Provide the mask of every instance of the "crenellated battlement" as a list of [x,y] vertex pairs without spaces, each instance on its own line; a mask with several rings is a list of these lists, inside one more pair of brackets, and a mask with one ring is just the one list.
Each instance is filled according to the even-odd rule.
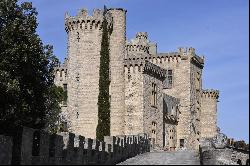
[[129,60],[125,60],[125,68],[127,68],[129,73],[139,72],[146,73],[154,77],[156,77],[160,79],[164,79],[166,76],[166,70],[146,60],[147,61],[137,58],[139,59]]
[[148,35],[147,32],[137,32],[136,35],[136,37],[129,42],[126,43],[126,50],[128,53],[129,54],[140,53],[149,54],[150,44],[152,45],[152,43],[150,43],[148,39]]
[[182,60],[186,60],[187,59],[176,52],[171,52],[169,53],[160,53],[156,55],[150,55],[144,54],[144,57],[143,54],[139,57],[125,58],[125,60],[137,60],[139,59],[144,60],[155,61],[161,63],[165,62],[164,61],[173,62],[175,62],[173,61],[178,62]]
[[149,46],[148,45],[144,45],[138,44],[139,45],[135,44],[127,44],[126,47],[126,51],[130,52],[134,52],[147,53],[148,55],[149,51]]
[[150,75],[154,74],[153,75],[158,77],[159,79],[164,80],[166,77],[166,70],[148,61],[145,61],[144,73],[146,73]]
[[54,68],[55,82],[57,81],[55,80],[60,81],[65,81],[67,80],[68,66],[68,60],[66,57],[65,60],[63,64],[59,64],[58,66]]
[[162,63],[167,62],[181,62],[179,61],[188,59],[186,57],[181,55],[177,52],[172,52],[168,53],[160,53],[156,55],[158,56],[153,56],[153,60],[154,59],[156,58],[158,62]]
[[62,70],[66,71],[68,67],[68,60],[66,57],[65,60],[63,64],[60,64],[56,67],[54,69],[55,73],[57,71],[62,71]]
[[[65,15],[65,29],[68,34],[69,31],[82,29],[82,30],[86,29],[91,30],[100,30],[102,29],[103,15],[103,10],[99,9],[94,9],[93,11],[93,15],[88,15],[88,13],[87,9],[80,9],[76,17],[69,16],[69,15],[67,12]],[[108,22],[108,23],[109,28],[112,24],[112,17],[110,13],[106,13],[106,18]]]
[[219,90],[209,89],[205,89],[207,90],[202,90],[202,96],[203,98],[207,98],[218,99],[219,97]]
[[136,34],[136,38],[139,39],[148,40],[148,36],[147,32],[139,32]]
[[86,137],[69,132],[59,132],[56,134],[49,133],[43,130],[39,130],[26,127],[19,127],[19,128],[2,133],[0,133],[0,165],[71,165],[115,165],[127,159],[143,153],[150,152],[150,142],[148,134],[143,133],[139,133],[135,135],[108,136],[104,136],[104,141],[99,141],[99,140]]
[[189,47],[179,47],[178,50],[179,53],[185,55],[195,55],[195,48],[191,47],[187,48]]

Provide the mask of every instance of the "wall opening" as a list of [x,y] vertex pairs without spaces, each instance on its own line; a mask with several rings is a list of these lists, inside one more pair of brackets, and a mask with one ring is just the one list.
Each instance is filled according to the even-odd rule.
[[184,143],[184,139],[180,139],[180,148],[183,148],[185,146]]

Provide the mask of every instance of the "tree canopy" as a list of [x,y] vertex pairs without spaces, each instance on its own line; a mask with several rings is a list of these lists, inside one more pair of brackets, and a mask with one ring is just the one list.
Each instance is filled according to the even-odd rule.
[[31,3],[25,2],[19,5],[16,0],[0,0],[0,125],[3,130],[7,130],[13,127],[23,125],[29,127],[41,129],[42,128],[49,128],[51,129],[56,127],[56,122],[59,117],[60,108],[59,103],[63,98],[62,94],[63,90],[53,84],[54,74],[54,68],[58,65],[59,61],[53,54],[52,46],[44,45],[36,32],[38,24],[36,18],[38,13]]

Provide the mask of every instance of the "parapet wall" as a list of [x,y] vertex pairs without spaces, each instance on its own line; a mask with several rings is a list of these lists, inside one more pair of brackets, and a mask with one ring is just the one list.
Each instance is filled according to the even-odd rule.
[[0,165],[10,164],[25,165],[42,165],[46,164],[57,165],[78,165],[101,164],[114,164],[118,163],[142,153],[148,152],[150,149],[148,138],[146,134],[133,135],[125,136],[107,136],[104,138],[104,142],[99,141],[94,139],[86,138],[82,136],[73,134],[73,133],[64,132],[57,134],[50,134],[41,130],[36,130],[24,127],[17,130],[7,134],[12,136],[0,135]]
[[202,90],[202,97],[205,98],[218,99],[219,97],[219,91],[217,90],[209,89],[205,89],[207,90]]
[[[65,29],[68,34],[69,31],[82,29],[82,30],[86,29],[91,30],[95,29],[100,30],[102,29],[103,13],[103,11],[99,9],[94,9],[93,14],[92,16],[88,15],[88,11],[85,9],[81,9],[75,17],[69,16],[67,12],[65,15]],[[108,13],[107,12],[106,18],[108,22],[109,26],[113,25],[112,24],[112,18],[110,14]]]
[[202,90],[201,107],[201,129],[201,137],[206,138],[212,137],[216,135],[217,133],[217,100],[219,97],[219,91],[217,90]]
[[163,80],[166,76],[166,70],[146,60],[143,60],[138,58],[138,59],[129,60],[125,60],[124,68],[125,66],[125,71],[129,71],[128,72],[124,72],[127,73],[142,72],[157,78],[161,80]]
[[211,138],[207,139],[202,139],[200,144],[199,151],[200,155],[201,165],[249,165],[249,149],[242,149],[235,147],[232,145],[230,145],[230,139],[227,138],[224,134],[220,133],[215,136]]
[[151,54],[155,55],[157,52],[157,47],[156,43],[154,43],[148,40],[148,36],[147,32],[137,32],[136,37],[130,41],[127,41],[126,44],[126,49],[127,57],[139,57]]

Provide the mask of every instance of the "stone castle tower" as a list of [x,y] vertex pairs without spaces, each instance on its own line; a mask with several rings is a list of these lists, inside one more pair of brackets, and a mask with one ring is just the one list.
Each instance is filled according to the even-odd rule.
[[[108,10],[105,16],[108,21],[108,25],[114,29],[110,35],[110,82],[111,124],[111,135],[128,135],[142,133],[147,133],[151,138],[153,143],[162,148],[165,147],[172,149],[184,147],[191,149],[197,149],[201,138],[214,136],[217,131],[216,115],[217,109],[217,100],[220,92],[213,90],[203,90],[202,85],[202,72],[204,65],[204,57],[198,56],[195,52],[195,48],[178,48],[178,52],[162,53],[157,53],[157,44],[150,41],[146,32],[138,32],[135,38],[130,41],[126,41],[126,10],[119,8],[113,8]],[[67,120],[69,130],[75,133],[94,138],[96,137],[96,128],[98,121],[98,114],[99,74],[102,31],[103,11],[99,9],[95,9],[92,16],[88,15],[87,10],[83,9],[78,12],[77,16],[73,17],[66,14],[65,19],[65,28],[68,35],[68,54],[64,64],[56,68],[55,84],[63,87],[67,90],[68,98],[67,103],[62,104],[62,114]]]
[[202,100],[201,119],[201,129],[202,129],[201,133],[201,137],[213,137],[217,132],[217,120],[216,122],[217,116],[217,104],[219,95],[219,91],[217,90],[203,90],[202,93]]
[[[66,31],[68,34],[68,67],[67,72],[68,82],[67,86],[68,98],[67,104],[68,110],[67,115],[70,120],[69,128],[76,133],[87,135],[91,137],[95,137],[95,127],[92,126],[97,126],[98,120],[98,111],[97,106],[99,90],[99,78],[100,56],[102,32],[103,11],[97,9],[93,11],[93,16],[89,16],[86,10],[79,11],[78,15],[74,17],[71,17],[66,14],[65,21]],[[126,19],[126,11],[122,9],[109,9],[106,15],[109,25],[114,27],[110,39],[110,81],[111,79],[110,88],[111,110],[111,135],[122,135],[124,124],[123,116],[125,104],[124,95],[124,73],[123,68],[124,64],[125,44],[126,29],[125,25]]]

